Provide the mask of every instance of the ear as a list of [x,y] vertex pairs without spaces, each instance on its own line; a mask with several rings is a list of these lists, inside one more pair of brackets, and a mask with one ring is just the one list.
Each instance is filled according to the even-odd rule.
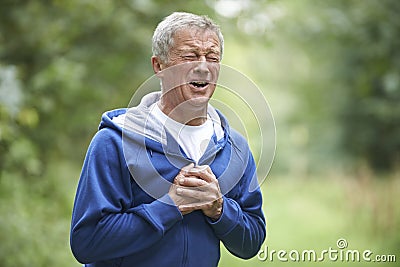
[[151,58],[151,62],[155,75],[160,74],[158,73],[162,71],[162,64],[159,58],[155,56],[152,56]]

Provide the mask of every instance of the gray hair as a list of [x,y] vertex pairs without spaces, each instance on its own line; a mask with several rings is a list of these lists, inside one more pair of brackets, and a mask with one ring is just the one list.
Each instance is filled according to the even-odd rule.
[[218,25],[205,15],[201,16],[190,13],[180,12],[174,12],[159,23],[154,32],[152,40],[152,48],[153,56],[159,57],[162,62],[167,63],[170,49],[173,45],[173,39],[175,32],[181,29],[189,28],[194,27],[206,30],[210,30],[214,32],[218,37],[220,45],[221,57],[222,58],[224,42],[223,36]]

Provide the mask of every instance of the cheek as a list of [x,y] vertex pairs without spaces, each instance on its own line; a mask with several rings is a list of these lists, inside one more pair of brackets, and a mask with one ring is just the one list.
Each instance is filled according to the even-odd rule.
[[[180,88],[184,89],[188,79],[190,68],[188,68],[187,64],[182,64],[170,65],[164,67],[166,68],[163,71],[163,82],[164,88],[166,88],[171,89],[180,87]],[[188,88],[185,89],[188,90]]]

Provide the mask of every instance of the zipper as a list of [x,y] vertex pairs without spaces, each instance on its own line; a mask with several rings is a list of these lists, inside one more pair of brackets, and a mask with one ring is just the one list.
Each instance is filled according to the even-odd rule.
[[183,267],[187,266],[188,258],[188,234],[187,225],[183,219],[182,223],[183,227],[183,244],[184,242],[183,247],[183,254],[182,265]]
[[209,150],[205,150],[207,151],[203,154],[199,160],[198,164],[201,165],[205,162],[206,162],[213,157],[215,157],[217,153],[221,151],[223,147],[219,144],[217,144],[219,143],[215,144],[215,147]]

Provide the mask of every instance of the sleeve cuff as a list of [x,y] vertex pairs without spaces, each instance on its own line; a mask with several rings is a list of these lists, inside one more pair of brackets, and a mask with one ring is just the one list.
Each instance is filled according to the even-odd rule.
[[207,220],[209,224],[210,224],[217,236],[222,237],[226,235],[232,231],[236,226],[239,222],[239,217],[241,212],[241,208],[239,206],[237,202],[232,199],[224,197],[222,213],[219,219],[215,221],[214,221],[210,218],[207,217]]

